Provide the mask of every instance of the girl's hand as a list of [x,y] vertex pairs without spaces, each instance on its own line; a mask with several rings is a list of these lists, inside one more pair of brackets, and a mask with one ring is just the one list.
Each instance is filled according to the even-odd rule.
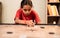
[[34,27],[35,23],[31,20],[27,20],[29,21],[26,21],[27,26],[30,27]]

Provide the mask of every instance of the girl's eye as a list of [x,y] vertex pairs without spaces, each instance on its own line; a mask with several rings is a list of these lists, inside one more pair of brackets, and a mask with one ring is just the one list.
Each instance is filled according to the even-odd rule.
[[27,10],[30,11],[32,9]]
[[27,11],[25,8],[24,11]]

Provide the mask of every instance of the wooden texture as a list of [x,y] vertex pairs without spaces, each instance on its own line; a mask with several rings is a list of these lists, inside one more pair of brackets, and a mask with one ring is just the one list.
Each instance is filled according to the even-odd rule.
[[0,25],[0,38],[60,38],[60,26],[46,25],[48,26],[42,25],[36,25],[35,27],[31,27],[31,28],[26,26],[18,25]]

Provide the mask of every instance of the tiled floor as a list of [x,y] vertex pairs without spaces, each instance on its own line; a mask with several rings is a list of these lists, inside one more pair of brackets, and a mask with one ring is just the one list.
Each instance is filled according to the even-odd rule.
[[31,28],[26,26],[18,25],[1,25],[0,28],[0,38],[60,38],[60,26],[54,26],[46,25],[48,26],[42,25],[36,25],[36,26]]

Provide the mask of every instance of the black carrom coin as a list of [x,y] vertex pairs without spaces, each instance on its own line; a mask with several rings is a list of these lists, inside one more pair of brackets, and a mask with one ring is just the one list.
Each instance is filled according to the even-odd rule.
[[46,27],[41,27],[39,28],[44,29]]
[[7,34],[13,34],[13,32],[7,32]]
[[53,32],[49,32],[49,34],[56,34]]

